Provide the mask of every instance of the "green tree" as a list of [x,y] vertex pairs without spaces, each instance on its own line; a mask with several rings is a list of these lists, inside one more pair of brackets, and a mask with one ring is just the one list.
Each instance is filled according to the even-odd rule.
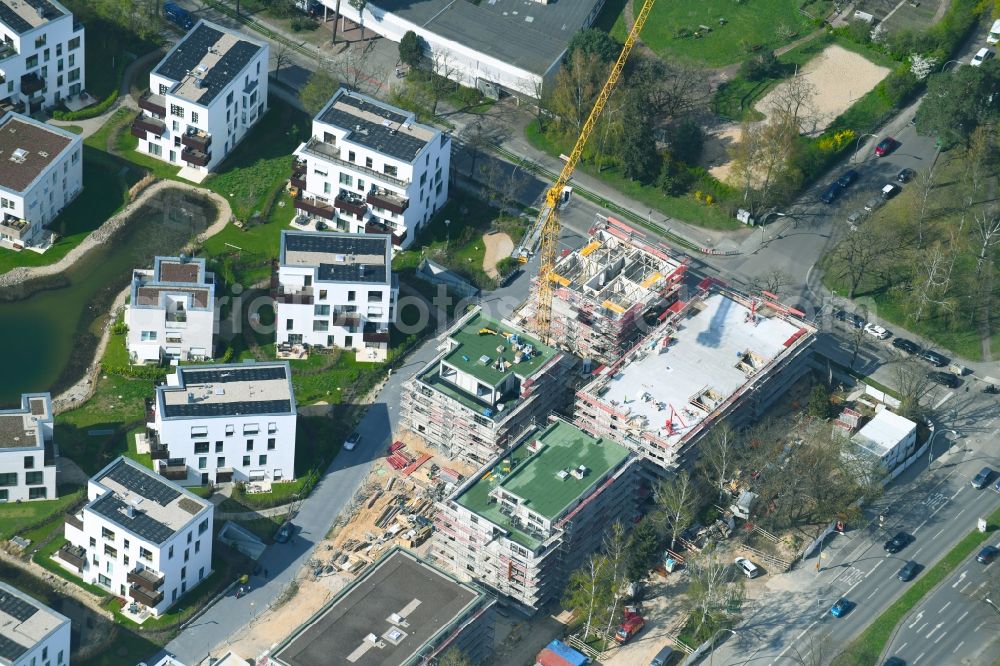
[[831,410],[830,395],[825,385],[821,384],[817,384],[813,388],[809,399],[807,412],[812,417],[819,419],[825,419],[830,416]]
[[604,556],[594,553],[585,560],[583,565],[571,573],[564,595],[563,604],[584,619],[584,641],[588,638],[594,629],[602,625],[607,616],[607,610],[611,604],[613,593],[607,560]]
[[667,135],[667,141],[672,157],[679,161],[689,165],[696,165],[701,156],[704,140],[704,135],[700,126],[692,120],[685,120],[668,128]]
[[1000,86],[1000,64],[994,59],[979,67],[961,67],[956,71],[928,76],[927,91],[916,117],[916,126],[919,134],[936,137],[946,147],[958,144],[966,144],[973,131],[981,124],[996,120],[1000,111],[1000,95],[995,94]]
[[399,57],[401,62],[415,69],[420,63],[423,56],[423,51],[419,38],[414,31],[410,30],[403,35],[399,44]]
[[462,651],[455,647],[453,647],[444,653],[438,663],[439,666],[472,666],[472,662],[470,660]]
[[632,530],[629,536],[629,558],[627,564],[628,580],[633,581],[640,581],[644,579],[659,552],[660,543],[655,524],[651,517],[646,516]]
[[574,138],[578,134],[584,123],[603,84],[607,71],[606,65],[594,54],[574,58],[559,70],[549,103],[550,110],[559,120],[560,130]]
[[314,115],[320,111],[336,90],[338,82],[331,74],[324,70],[318,68],[310,77],[299,93],[299,99],[305,109],[310,115]]
[[747,59],[741,64],[739,72],[740,76],[751,81],[761,81],[770,78],[774,78],[781,75],[782,65],[772,51],[765,51],[760,54]]
[[580,31],[574,35],[567,46],[567,57],[571,60],[578,52],[587,55],[595,55],[604,63],[609,64],[615,62],[620,54],[623,45],[605,31],[594,28],[589,28]]
[[665,194],[669,196],[680,196],[689,190],[694,179],[690,171],[683,165],[674,160],[669,156],[662,160],[662,164],[656,183],[658,188]]
[[623,109],[622,130],[619,142],[619,155],[625,177],[644,183],[650,183],[660,171],[660,158],[656,150],[656,144],[648,111],[641,93],[630,91]]

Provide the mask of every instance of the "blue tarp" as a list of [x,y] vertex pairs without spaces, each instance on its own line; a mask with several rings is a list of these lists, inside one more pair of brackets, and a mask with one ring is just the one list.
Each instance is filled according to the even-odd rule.
[[558,640],[552,640],[545,649],[563,660],[570,666],[584,666],[587,662],[587,658],[581,653]]

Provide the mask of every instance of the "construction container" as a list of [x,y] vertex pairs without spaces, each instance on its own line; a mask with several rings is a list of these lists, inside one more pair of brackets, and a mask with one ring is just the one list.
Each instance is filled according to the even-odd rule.
[[558,640],[553,640],[536,657],[536,666],[583,666],[588,662],[587,657],[579,652]]

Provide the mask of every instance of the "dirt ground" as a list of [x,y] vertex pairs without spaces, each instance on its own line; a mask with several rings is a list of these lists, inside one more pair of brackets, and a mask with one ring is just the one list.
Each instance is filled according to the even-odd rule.
[[510,256],[514,248],[514,244],[508,234],[504,233],[490,233],[482,236],[486,247],[483,265],[483,269],[491,278],[498,278],[498,273],[495,268],[498,261],[506,257]]

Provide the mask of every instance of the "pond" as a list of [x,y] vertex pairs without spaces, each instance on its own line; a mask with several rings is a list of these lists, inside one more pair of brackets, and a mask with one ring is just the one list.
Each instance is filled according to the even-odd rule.
[[95,247],[61,275],[36,279],[22,285],[4,289],[0,303],[0,349],[6,350],[0,369],[0,406],[17,404],[23,392],[51,391],[53,396],[80,379],[93,360],[95,349],[109,316],[109,309],[115,297],[129,283],[133,268],[151,267],[153,256],[176,254],[216,217],[215,205],[203,195],[169,187],[158,192],[131,214],[131,218],[109,241]]

